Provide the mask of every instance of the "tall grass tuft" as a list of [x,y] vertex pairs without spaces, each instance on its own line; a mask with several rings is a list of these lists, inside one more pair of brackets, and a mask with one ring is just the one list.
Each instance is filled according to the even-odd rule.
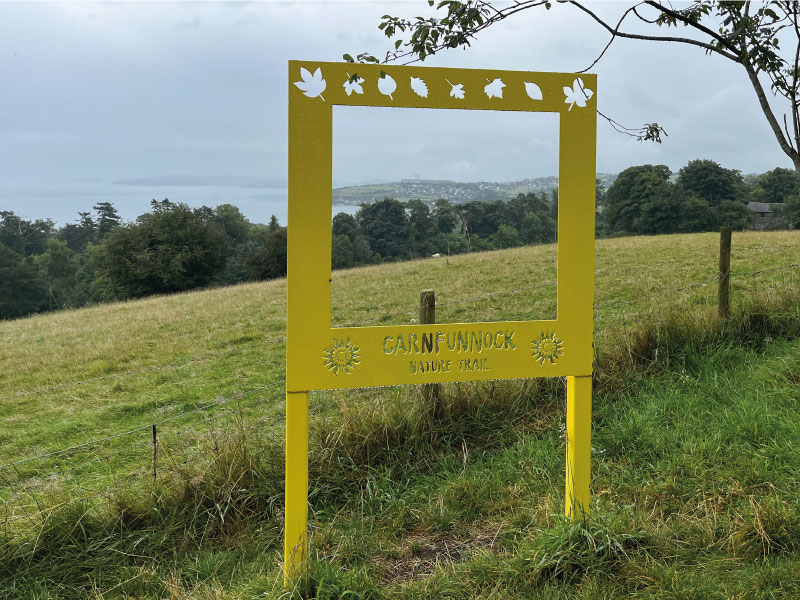
[[691,310],[678,306],[645,316],[632,328],[614,330],[609,344],[597,350],[594,376],[596,389],[613,394],[625,391],[636,381],[670,369],[694,369],[701,363],[704,355],[717,349],[738,346],[760,348],[774,338],[796,339],[800,337],[800,289],[792,288],[761,294],[745,301],[725,320],[719,318],[711,308]]

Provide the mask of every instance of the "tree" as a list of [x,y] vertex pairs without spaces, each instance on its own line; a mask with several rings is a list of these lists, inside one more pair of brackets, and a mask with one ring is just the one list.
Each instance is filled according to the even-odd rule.
[[551,243],[555,241],[555,227],[551,220],[547,218],[547,213],[542,214],[540,213],[530,212],[525,214],[520,224],[520,233],[522,241],[527,244],[544,243]]
[[[618,20],[606,21],[582,2],[570,0],[567,4],[587,16],[610,34],[610,41],[597,55],[590,68],[600,60],[616,38],[689,45],[737,64],[755,93],[762,111],[781,149],[793,163],[796,171],[800,172],[800,21],[800,3],[788,1],[771,1],[762,3],[697,0],[683,7],[652,0],[633,3],[622,9]],[[552,0],[521,0],[498,6],[487,0],[442,0],[437,5],[443,16],[409,19],[384,14],[379,27],[389,39],[397,37],[393,51],[387,52],[383,62],[420,60],[448,48],[468,47],[480,32],[522,11],[533,9],[551,9]],[[643,140],[661,141],[662,127],[655,123],[648,123],[639,128],[626,128],[598,111],[616,130]],[[343,58],[351,62],[382,62],[364,51],[354,59],[347,53]],[[782,101],[782,119],[769,103],[768,90]],[[682,35],[663,35],[663,29],[680,28]],[[644,29],[647,33],[635,33],[627,27],[631,22]]]
[[796,229],[800,228],[800,195],[796,195],[786,198],[781,212],[781,216],[788,221],[789,225],[792,229]]
[[346,235],[351,241],[362,231],[354,216],[343,212],[339,212],[333,217],[332,224],[332,233],[334,237],[340,235]]
[[349,268],[354,266],[354,255],[353,244],[350,238],[346,234],[333,235],[332,242],[332,268],[335,269]]
[[[333,268],[345,268],[365,265],[372,262],[372,253],[368,240],[364,235],[359,224],[352,215],[340,212],[333,218],[332,227],[333,248],[332,263]],[[348,244],[341,238],[337,243],[337,238],[342,235],[347,238]]]
[[50,239],[47,243],[47,248],[45,252],[35,257],[35,262],[40,272],[40,277],[47,286],[47,296],[46,305],[48,310],[63,308],[70,305],[74,298],[75,278],[78,268],[75,254],[62,240]]
[[241,212],[239,208],[231,204],[223,204],[218,206],[214,209],[212,219],[225,233],[232,247],[242,244],[248,241],[250,232],[251,224]]
[[403,206],[399,201],[391,198],[384,198],[383,200],[368,204],[363,204],[357,213],[356,219],[367,240],[372,251],[382,259],[401,258],[408,258],[409,221]]
[[259,243],[255,251],[248,256],[246,263],[248,275],[251,280],[261,280],[272,279],[285,276],[287,272],[287,228],[283,227],[273,228],[269,226],[258,233]]
[[94,239],[95,233],[95,225],[90,212],[78,212],[79,218],[78,223],[70,223],[63,226],[58,233],[58,239],[66,243],[69,248],[76,252],[81,252],[85,249],[87,244]]
[[686,216],[687,206],[686,198],[679,187],[661,179],[648,189],[648,193],[642,204],[639,216],[636,220],[632,232],[652,235],[673,233],[680,230],[680,226]]
[[551,208],[543,192],[541,197],[532,192],[525,194],[519,194],[508,202],[508,209],[514,224],[518,227],[522,243],[550,243],[555,241],[555,232],[556,226],[551,214]]
[[664,165],[647,165],[630,167],[621,172],[606,193],[605,199],[606,209],[604,213],[605,225],[609,233],[635,233],[639,225],[643,204],[651,200],[653,196],[660,193],[661,186],[667,182],[671,174],[670,169]]
[[723,227],[729,227],[741,231],[747,229],[751,226],[753,219],[752,214],[744,203],[735,201],[725,200],[720,203],[716,208],[718,226]]
[[596,179],[596,207],[603,207],[605,204],[605,199],[606,189],[604,185],[600,180]]
[[456,227],[457,223],[456,215],[452,205],[447,199],[437,199],[434,204],[433,216],[436,221],[436,225],[439,232],[446,234],[452,233]]
[[46,295],[44,284],[39,277],[36,269],[30,259],[26,259],[0,242],[0,318],[5,319],[15,318],[28,315],[39,310]]
[[752,192],[753,199],[760,202],[777,203],[782,203],[787,197],[796,195],[800,193],[800,175],[796,172],[789,169],[777,167],[758,176],[755,182]]
[[686,233],[692,233],[717,230],[719,226],[717,216],[708,202],[701,198],[694,196],[686,199],[684,213],[680,220],[680,224],[678,231]]
[[688,196],[694,195],[704,200],[714,207],[724,200],[743,201],[747,195],[745,184],[739,171],[724,168],[712,160],[697,159],[691,161],[684,167],[680,169],[677,182]]
[[43,253],[46,248],[48,238],[54,233],[54,222],[48,219],[46,220],[38,219],[34,221],[29,221],[17,216],[13,211],[0,211],[0,241],[13,251],[25,256],[29,256]]
[[406,204],[409,221],[409,257],[413,258],[430,255],[435,252],[435,247],[434,243],[437,231],[437,224],[431,214],[429,207],[419,199],[411,199]]
[[503,224],[498,227],[496,232],[490,236],[489,240],[494,247],[498,249],[509,248],[516,247],[522,245],[519,233],[515,228],[510,225]]
[[118,299],[189,290],[208,285],[223,267],[229,252],[229,245],[224,232],[213,220],[213,212],[201,208],[193,210],[183,203],[173,203],[165,199],[161,202],[151,201],[152,212],[138,217],[136,223],[114,229],[97,245],[91,248],[92,261],[97,278],[97,283],[104,297]]
[[121,220],[115,207],[109,202],[98,202],[93,208],[97,216],[94,230],[95,234],[94,241],[101,240],[109,233],[120,226]]

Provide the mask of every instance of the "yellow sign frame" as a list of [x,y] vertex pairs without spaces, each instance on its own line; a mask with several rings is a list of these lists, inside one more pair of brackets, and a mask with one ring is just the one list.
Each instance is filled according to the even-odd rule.
[[[287,404],[285,576],[289,578],[302,568],[306,554],[308,463],[308,391],[458,381],[567,376],[567,514],[574,516],[589,511],[589,449],[593,347],[593,311],[596,130],[596,75],[289,61],[289,188],[286,370]],[[333,105],[543,112],[559,114],[559,194],[557,253],[557,314],[554,320],[335,328],[331,326],[332,111]]]

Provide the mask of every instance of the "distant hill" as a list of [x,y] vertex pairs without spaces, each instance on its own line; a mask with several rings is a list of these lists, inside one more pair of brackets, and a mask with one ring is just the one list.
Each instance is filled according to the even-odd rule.
[[[473,201],[506,200],[522,193],[547,193],[558,186],[558,176],[549,176],[510,182],[461,182],[448,180],[402,179],[398,182],[392,182],[336,188],[332,190],[333,202],[341,204],[355,204],[368,203],[388,196],[399,200],[416,199],[430,201],[443,198],[455,203],[463,203]],[[598,173],[596,178],[607,188],[616,179],[617,175]]]
[[[389,197],[401,200],[418,199],[431,202],[442,197],[454,203],[463,203],[473,201],[507,200],[521,193],[548,193],[559,185],[557,175],[509,182],[462,182],[451,180],[425,179],[404,179],[394,182],[373,182],[366,184],[334,188],[332,192],[333,203],[358,205]],[[143,186],[160,186],[266,188],[287,188],[287,180],[264,180],[254,176],[204,175],[165,175],[117,180],[113,184]],[[616,178],[617,174],[598,173],[597,178],[607,189]]]

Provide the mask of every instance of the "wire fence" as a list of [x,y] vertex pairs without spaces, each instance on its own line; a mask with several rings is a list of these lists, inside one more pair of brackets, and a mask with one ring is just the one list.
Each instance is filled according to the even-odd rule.
[[[118,485],[126,485],[132,478],[141,480],[158,476],[158,460],[163,458],[158,452],[163,451],[175,462],[177,450],[182,450],[185,462],[192,458],[192,447],[204,438],[203,427],[212,432],[223,430],[233,425],[228,419],[246,419],[248,427],[271,427],[279,432],[283,417],[280,399],[284,395],[285,378],[239,392],[206,399],[193,408],[128,429],[111,433],[80,443],[16,459],[0,465],[0,519],[5,525],[25,520],[35,521],[66,505],[108,495]],[[278,337],[214,352],[192,356],[176,361],[33,389],[0,397],[0,400],[29,397],[114,378],[122,379],[152,372],[179,369],[200,362],[217,360],[268,345],[284,345],[286,337]],[[646,290],[646,298],[640,288],[631,288],[634,296],[629,298],[596,298],[595,313],[600,315],[617,306],[653,306],[678,293],[702,289],[713,290],[720,277],[716,275],[676,286],[656,286]],[[557,281],[546,281],[535,285],[446,299],[436,307],[447,310],[511,295],[557,289]],[[732,268],[730,275],[733,281],[755,281],[758,277],[799,268],[800,261],[748,271]],[[655,266],[681,266],[696,259],[691,256],[673,256],[641,265],[629,265],[623,273],[632,277]],[[346,327],[383,323],[397,317],[418,315],[418,309],[414,308],[336,325]],[[774,246],[743,246],[734,248],[735,257],[745,253],[800,248],[800,243]],[[527,312],[488,320],[509,321],[536,318],[536,313]],[[56,487],[60,497],[69,490],[71,497],[55,503],[45,498]],[[608,271],[597,268],[596,278],[620,274],[620,270]],[[715,294],[707,293],[704,302],[715,301]]]
[[[268,425],[277,431],[284,418],[282,412],[273,410],[284,393],[282,380],[236,394],[217,398],[194,409],[162,419],[156,422],[53,451],[10,462],[0,466],[0,522],[7,525],[27,521],[33,522],[66,505],[98,497],[109,498],[116,488],[130,485],[134,482],[155,481],[158,475],[187,464],[198,455],[197,443],[203,441],[218,453],[218,440],[233,428],[242,426],[237,421],[246,413],[247,420],[246,429],[237,429],[238,434]],[[108,441],[135,438],[121,446],[103,448]],[[20,471],[19,467],[36,462],[45,463],[31,472]],[[158,426],[181,424],[172,430],[160,430],[157,436],[150,437]],[[65,495],[72,496],[67,500],[53,503],[51,498],[61,498]],[[78,453],[92,448],[88,457]],[[270,413],[253,410],[261,407],[268,409]],[[181,419],[190,419],[189,424],[182,424]],[[235,416],[234,422],[224,419]],[[205,424],[207,433],[201,431]]]

